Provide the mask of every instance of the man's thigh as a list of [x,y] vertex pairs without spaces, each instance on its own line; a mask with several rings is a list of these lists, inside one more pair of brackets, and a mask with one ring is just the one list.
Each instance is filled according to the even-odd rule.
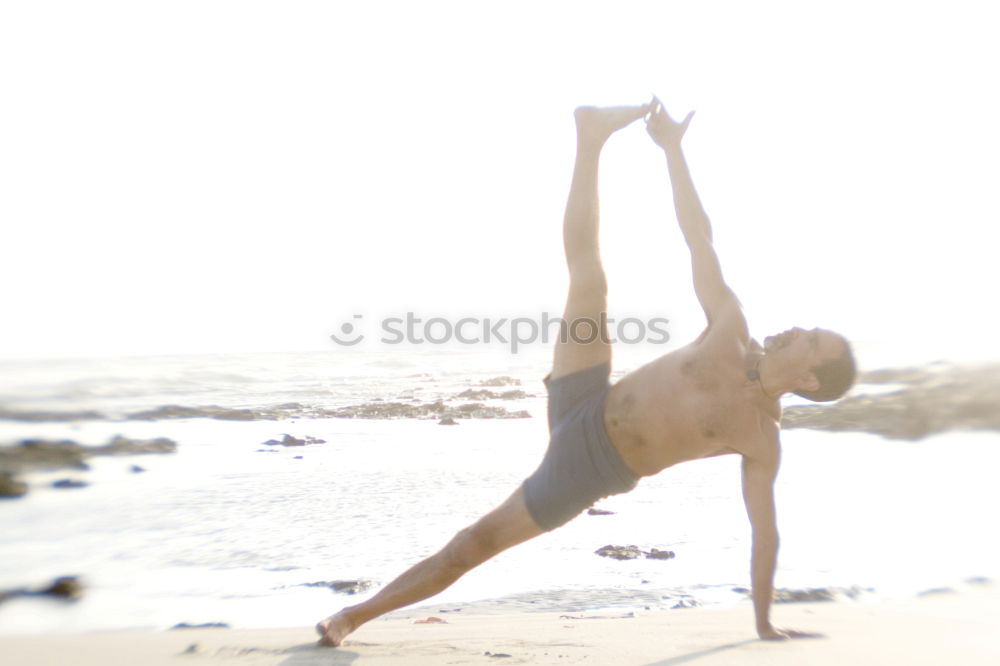
[[611,357],[611,348],[607,325],[607,299],[606,284],[602,277],[589,280],[575,280],[571,282],[563,317],[563,322],[556,341],[551,379],[579,371],[610,361]]

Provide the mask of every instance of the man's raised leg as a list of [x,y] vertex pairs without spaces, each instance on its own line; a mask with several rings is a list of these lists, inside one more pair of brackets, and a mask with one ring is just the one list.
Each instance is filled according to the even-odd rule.
[[[582,107],[576,110],[578,152],[564,223],[564,241],[570,276],[570,288],[564,317],[573,335],[557,341],[552,376],[559,376],[596,365],[610,358],[610,346],[605,328],[606,286],[598,249],[597,167],[601,149],[612,133],[638,119],[651,109],[651,105],[637,107],[596,108]],[[317,624],[321,645],[336,646],[348,635],[364,623],[386,613],[422,600],[441,592],[467,572],[503,551],[543,533],[528,511],[524,499],[523,488],[519,488],[500,506],[469,527],[461,531],[440,551],[409,569],[367,601],[344,609]],[[587,325],[595,334],[592,342],[579,342],[574,337],[589,337]],[[583,321],[574,329],[573,320]]]
[[551,379],[595,366],[610,360],[611,350],[606,323],[607,285],[599,250],[598,164],[601,150],[611,134],[638,119],[651,110],[652,104],[642,106],[601,108],[581,107],[576,110],[577,150],[575,166],[564,218],[563,233],[565,253],[570,277],[569,291],[563,316],[564,326],[556,343]]
[[524,501],[523,489],[519,488],[505,502],[471,526],[458,532],[443,549],[409,569],[368,600],[355,606],[347,607],[319,623],[316,627],[321,636],[320,644],[335,647],[350,633],[366,622],[386,613],[433,596],[444,590],[467,572],[508,548],[537,536],[544,531],[531,518]]

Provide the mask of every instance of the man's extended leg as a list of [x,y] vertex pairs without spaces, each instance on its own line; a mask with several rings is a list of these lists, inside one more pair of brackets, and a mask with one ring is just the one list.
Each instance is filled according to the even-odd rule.
[[524,503],[523,489],[519,488],[504,503],[471,526],[462,530],[440,551],[409,569],[367,601],[344,609],[319,623],[316,630],[322,635],[320,644],[336,647],[350,633],[367,621],[391,611],[427,598],[441,592],[470,570],[508,548],[541,534],[543,530],[532,519]]
[[[612,133],[644,115],[652,105],[641,107],[581,108],[575,112],[578,138],[577,159],[564,222],[564,240],[570,275],[570,288],[564,318],[573,334],[563,341],[557,341],[552,376],[559,376],[597,365],[611,358],[603,314],[606,310],[606,288],[598,247],[597,165],[601,149]],[[508,548],[537,536],[544,531],[532,518],[526,506],[522,486],[499,507],[456,535],[442,550],[409,569],[366,602],[342,610],[316,625],[323,645],[336,646],[350,633],[364,623],[383,614],[427,598],[441,592],[470,570]],[[596,338],[588,343],[583,338]],[[582,321],[574,328],[574,320]]]
[[652,105],[603,108],[581,107],[575,111],[577,134],[577,155],[564,220],[563,233],[566,258],[570,276],[569,291],[563,317],[564,326],[556,343],[551,379],[595,366],[610,360],[611,350],[606,323],[607,285],[599,250],[598,164],[601,150],[611,134],[641,117],[650,110]]

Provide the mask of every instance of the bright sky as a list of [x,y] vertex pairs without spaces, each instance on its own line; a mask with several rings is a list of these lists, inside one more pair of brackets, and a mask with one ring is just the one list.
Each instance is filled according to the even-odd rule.
[[[712,222],[726,277],[743,301],[756,336],[797,324],[830,326],[863,341],[927,347],[935,357],[995,339],[1000,207],[999,11],[992,2],[247,2],[49,2],[34,0],[0,6],[0,218],[2,224],[0,356],[17,358],[215,351],[330,349],[328,335],[358,312],[370,320],[412,310],[427,316],[525,316],[561,310],[566,284],[559,229],[573,161],[572,109],[579,104],[643,103],[655,91],[675,116],[697,109],[685,145],[694,178]],[[616,313],[670,317],[675,340],[696,334],[704,322],[692,295],[686,253],[672,213],[665,163],[639,124],[612,138],[602,163],[602,245]]]

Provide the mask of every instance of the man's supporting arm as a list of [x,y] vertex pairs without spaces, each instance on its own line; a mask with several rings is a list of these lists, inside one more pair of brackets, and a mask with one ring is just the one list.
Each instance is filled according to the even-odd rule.
[[757,632],[763,639],[778,639],[788,637],[784,633],[774,629],[770,622],[769,613],[773,595],[773,579],[776,566],[779,539],[776,521],[773,488],[778,466],[777,455],[774,460],[766,462],[747,457],[743,458],[742,472],[744,500],[752,528],[751,580]]

